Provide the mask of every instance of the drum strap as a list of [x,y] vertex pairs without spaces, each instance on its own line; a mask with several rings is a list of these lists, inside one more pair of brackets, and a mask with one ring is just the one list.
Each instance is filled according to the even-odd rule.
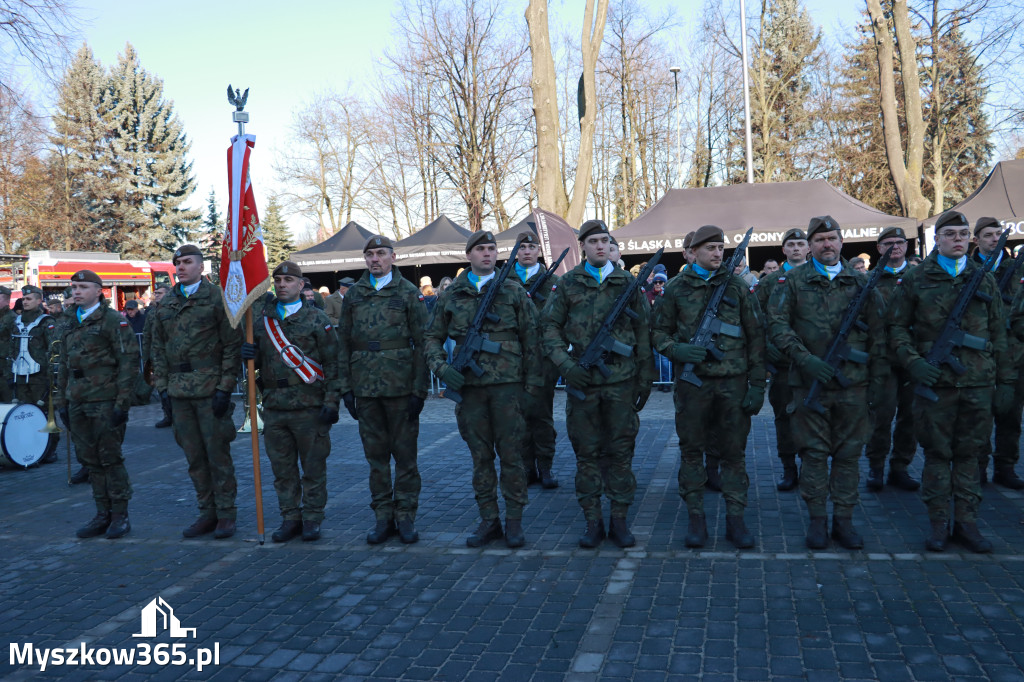
[[42,321],[53,319],[46,315],[41,315],[27,326],[22,323],[22,316],[18,315],[14,321],[18,331],[13,337],[19,339],[19,348],[17,356],[12,360],[12,370],[15,377],[22,376],[27,377],[40,371],[40,365],[31,355],[29,351],[29,342],[32,338],[31,333]]
[[280,355],[284,364],[295,372],[304,383],[311,384],[324,379],[324,372],[321,365],[304,354],[302,350],[287,340],[279,321],[268,316],[264,316],[264,327],[275,348]]

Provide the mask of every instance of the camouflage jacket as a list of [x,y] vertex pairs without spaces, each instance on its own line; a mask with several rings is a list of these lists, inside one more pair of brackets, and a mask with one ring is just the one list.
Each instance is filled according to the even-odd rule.
[[[774,288],[768,306],[769,341],[791,359],[789,382],[791,386],[809,386],[813,380],[797,368],[811,354],[823,358],[835,336],[850,302],[866,283],[866,276],[852,269],[847,261],[842,259],[843,269],[831,280],[818,272],[811,260],[789,271],[785,281]],[[839,369],[855,386],[866,385],[870,377],[884,377],[888,372],[885,322],[882,297],[875,289],[862,309],[859,320],[867,326],[867,331],[855,326],[846,340],[850,348],[869,354],[867,364],[845,361]],[[837,388],[838,384],[832,380],[827,388]]]
[[372,284],[368,270],[346,293],[337,330],[340,364],[339,370],[341,394],[351,391],[358,397],[397,397],[412,394],[425,399],[428,388],[428,377],[424,352],[424,329],[427,319],[426,307],[419,290],[413,283],[401,276],[398,268],[392,268],[392,280],[378,291]]
[[202,398],[212,396],[216,390],[231,392],[235,389],[241,366],[240,354],[241,334],[230,326],[224,307],[221,290],[203,278],[196,292],[186,299],[178,285],[165,295],[156,311],[151,353],[157,392],[167,390],[169,396],[177,398]]
[[8,342],[14,330],[14,322],[16,315],[12,309],[8,308],[0,309],[0,373],[3,367],[9,364],[8,351],[9,353]]
[[[39,364],[39,371],[29,375],[28,381],[23,374],[17,379],[21,383],[50,383],[49,360],[51,353],[51,343],[58,338],[55,319],[51,316],[38,310],[21,314],[22,324],[27,327],[37,319],[42,318],[34,328],[29,332],[28,351],[32,359]],[[4,380],[9,381],[13,379],[13,363],[20,353],[21,339],[16,337],[19,332],[17,326],[17,315],[12,315],[7,327],[9,334],[3,337],[6,347],[3,352],[5,359],[2,372]]]
[[[774,345],[769,337],[767,319],[768,304],[772,293],[777,287],[784,283],[794,266],[787,267],[788,260],[781,267],[779,271],[770,274],[760,279],[754,288],[753,292],[758,301],[764,322],[764,328],[766,339],[766,351]],[[789,367],[774,367],[772,371],[777,372],[787,372]],[[766,368],[768,363],[766,358]]]
[[323,310],[331,322],[334,327],[338,326],[340,322],[340,316],[344,298],[337,291],[324,298]]
[[[997,286],[1000,281],[1006,272],[1014,266],[1014,259],[1008,249],[1004,249],[1002,257],[998,265],[993,273]],[[1004,308],[1007,306],[1007,300],[1012,301],[1021,288],[1022,269],[1019,269],[1010,279],[1005,291]],[[970,259],[979,265],[983,265],[986,259],[976,248]]]
[[[557,289],[560,278],[557,274],[552,274],[548,279],[544,286],[542,291],[536,292],[541,295],[535,300],[531,299],[534,304],[538,317],[538,324],[540,321],[540,313],[552,295],[552,292]],[[538,271],[524,282],[515,271],[509,275],[509,280],[520,285],[527,291],[531,289],[539,278],[542,277],[546,269],[542,262]]]
[[[585,269],[585,259],[560,279],[559,286],[552,293],[542,313],[543,347],[546,356],[563,372],[576,361],[593,339],[619,296],[634,277],[624,270],[616,267],[600,284]],[[650,311],[643,290],[637,288],[630,306],[636,315],[635,320],[623,314],[612,329],[612,336],[617,340],[635,349],[630,358],[613,354],[604,360],[611,374],[606,378],[595,370],[591,372],[595,384],[608,384],[631,380],[647,383],[653,380],[655,371],[649,328]]]
[[[254,318],[254,337],[259,349],[255,363],[260,373],[263,407],[276,410],[293,410],[327,405],[337,409],[340,399],[338,388],[338,357],[337,338],[332,325],[323,312],[307,302],[295,313],[281,320],[276,301],[265,304]],[[265,326],[265,318],[277,321],[287,342],[297,347],[305,356],[318,363],[323,369],[325,379],[307,385],[294,371],[285,364],[269,336]]]
[[142,362],[150,362],[152,358],[152,347],[153,333],[156,317],[156,311],[159,304],[153,303],[147,311],[143,331],[142,349]]
[[[890,306],[887,317],[891,348],[901,367],[908,368],[913,361],[926,355],[943,327],[964,283],[980,265],[969,258],[963,271],[954,278],[938,264],[937,253],[933,252],[918,266],[912,269],[903,279]],[[957,375],[944,363],[936,387],[967,387],[990,386],[996,383],[1013,383],[1016,378],[1016,369],[1008,360],[1004,306],[997,292],[996,279],[988,273],[981,283],[980,292],[993,298],[989,303],[976,297],[969,305],[959,327],[965,332],[988,340],[986,350],[978,350],[962,347],[954,353],[968,370],[964,375]]]
[[[723,333],[718,336],[717,346],[725,355],[720,361],[709,356],[695,367],[695,373],[700,377],[721,377],[746,375],[751,385],[764,387],[766,383],[765,368],[765,335],[763,318],[755,295],[750,292],[744,280],[735,275],[719,272],[705,280],[691,268],[669,281],[660,302],[652,310],[652,339],[655,349],[667,356],[674,343],[689,343],[695,333],[714,290],[728,277],[724,299],[718,310],[718,318],[721,322],[738,328],[738,337]],[[677,365],[677,376],[682,366]]]
[[[464,372],[466,386],[484,386],[508,383],[522,383],[543,386],[543,373],[527,371],[529,367],[540,367],[540,360],[535,309],[522,286],[506,279],[491,308],[491,312],[500,319],[496,322],[485,320],[480,330],[501,346],[499,353],[480,352],[475,360],[485,373],[479,377],[467,368]],[[467,279],[470,271],[467,267],[438,299],[426,330],[424,341],[427,366],[439,377],[447,366],[447,355],[442,345],[449,336],[456,341],[455,354],[459,352],[458,346],[472,322],[483,294],[493,283],[493,278],[478,292],[476,286]]]
[[62,332],[58,379],[58,390],[55,402],[57,409],[66,406],[69,401],[75,403],[115,401],[116,406],[127,411],[132,404],[134,383],[139,373],[139,351],[135,336],[128,322],[104,301],[97,310],[80,322],[77,317],[77,305],[64,312],[60,324]]
[[886,312],[897,290],[904,278],[914,267],[908,264],[903,270],[898,273],[893,273],[888,271],[884,271],[879,278],[876,289],[882,297]]

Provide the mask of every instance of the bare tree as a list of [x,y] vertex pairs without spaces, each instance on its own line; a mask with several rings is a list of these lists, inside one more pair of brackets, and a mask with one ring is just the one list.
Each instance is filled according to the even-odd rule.
[[[69,54],[69,47],[74,37],[77,20],[71,3],[66,0],[0,0],[0,63],[5,74],[11,74],[19,61],[33,67],[42,75],[52,80],[57,80],[63,72],[65,61]],[[10,82],[5,78],[0,81],[0,86],[10,92]]]

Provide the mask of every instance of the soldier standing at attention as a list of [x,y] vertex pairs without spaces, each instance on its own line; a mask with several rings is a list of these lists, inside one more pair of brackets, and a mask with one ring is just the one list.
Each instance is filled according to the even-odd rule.
[[[859,315],[868,330],[855,327],[846,341],[851,349],[859,352],[864,362],[847,361],[839,368],[851,383],[843,389],[835,379],[836,370],[823,359],[852,300],[867,282],[864,275],[853,270],[840,256],[842,237],[838,223],[829,216],[811,218],[807,232],[812,261],[791,271],[785,282],[776,286],[769,302],[769,338],[791,361],[790,384],[793,388],[792,434],[801,458],[800,489],[811,519],[805,542],[810,549],[823,549],[828,545],[827,502],[830,496],[833,503],[832,537],[845,549],[860,549],[864,542],[852,523],[853,510],[858,501],[859,459],[870,430],[868,399],[881,392],[888,373],[881,297],[874,291]],[[822,386],[818,400],[825,410],[822,414],[803,404],[814,380]]]
[[[872,397],[873,403],[872,415],[873,431],[864,451],[869,464],[869,473],[866,482],[867,491],[882,491],[885,460],[889,454],[889,467],[888,483],[907,491],[916,491],[921,485],[906,472],[916,452],[917,443],[914,437],[912,413],[914,385],[910,377],[898,364],[890,352],[892,370],[887,379],[882,394]],[[878,282],[877,287],[887,308],[891,303],[894,295],[909,270],[906,260],[907,240],[904,231],[897,227],[887,227],[879,234],[877,247],[880,255],[892,247],[888,263]],[[895,431],[892,423],[895,416]]]
[[[799,482],[799,474],[796,461],[797,449],[793,440],[788,406],[792,398],[792,391],[789,385],[790,361],[768,337],[766,341],[767,363],[772,369],[768,398],[773,410],[778,456],[783,467],[782,475],[776,485],[778,491],[789,491],[795,489]],[[766,313],[771,294],[777,286],[783,286],[791,270],[807,261],[808,249],[806,234],[802,229],[794,228],[787,231],[783,238],[782,249],[786,259],[779,271],[760,280],[754,291],[762,310]]]
[[[395,256],[392,242],[386,237],[374,234],[363,247],[367,270],[347,292],[338,327],[340,367],[340,390],[350,415],[357,420],[365,457],[369,465],[369,485],[376,526],[367,534],[367,544],[381,544],[397,533],[402,543],[411,544],[419,540],[415,526],[421,482],[417,464],[419,419],[428,390],[428,378],[423,351],[423,337],[427,314],[420,291],[394,267]],[[391,459],[395,461],[395,480],[392,486]]]
[[1012,409],[1016,369],[1008,359],[1004,310],[995,279],[987,272],[978,291],[982,296],[974,296],[958,326],[964,333],[978,338],[973,344],[956,348],[956,356],[967,371],[959,376],[946,363],[936,367],[924,358],[941,333],[962,287],[981,266],[966,256],[971,232],[966,216],[956,211],[946,211],[935,223],[936,249],[919,265],[906,274],[890,306],[888,317],[891,349],[916,384],[929,388],[937,396],[935,402],[915,394],[913,417],[917,438],[923,448],[925,460],[922,481],[922,498],[927,506],[931,529],[925,547],[930,551],[944,551],[949,535],[950,499],[954,506],[952,538],[977,554],[992,551],[992,544],[979,533],[976,521],[981,494],[977,456],[988,443],[991,432],[993,411],[1000,415]]
[[230,326],[224,306],[221,290],[202,277],[203,257],[199,247],[189,244],[179,248],[173,256],[178,284],[164,297],[156,311],[152,350],[156,388],[162,399],[169,396],[174,416],[173,429],[175,439],[185,453],[199,508],[199,518],[181,533],[188,539],[212,532],[217,539],[230,538],[236,531],[236,481],[229,445],[237,435],[231,416],[232,409],[231,394],[240,371],[240,346],[242,337]]
[[[1024,395],[1015,395],[1015,407],[1005,414],[996,414],[994,420],[995,425],[992,482],[1014,490],[1024,490],[1024,481],[1017,476],[1015,469],[1019,456],[1019,443],[1021,435],[1021,410],[1016,405],[1024,403]],[[974,227],[974,241],[977,247],[971,259],[982,265],[998,244],[1003,228],[997,218],[981,217]],[[1007,250],[997,255],[992,271],[998,284],[1007,271],[1013,268],[1014,260]],[[1010,278],[1009,284],[1003,292],[1004,313],[1020,289],[1021,273],[1017,273]],[[980,481],[984,484],[987,480],[987,471],[989,460],[990,444],[986,443],[979,452]],[[1008,348],[1011,361],[1018,367],[1022,350],[1018,347]]]
[[[553,400],[559,372],[545,356],[539,347],[537,352],[541,365],[530,370],[538,372],[543,376],[544,384],[536,400],[528,396],[527,425],[527,441],[523,456],[528,484],[540,482],[544,489],[558,488],[558,480],[552,476],[551,471],[555,452],[556,434],[553,417]],[[537,235],[528,229],[517,236],[519,247],[513,280],[520,283],[529,292],[538,278],[543,277],[547,269],[538,261],[543,254]],[[540,311],[559,281],[557,275],[552,274],[543,287],[540,300],[532,300],[539,326],[540,320]],[[537,339],[540,344],[540,331],[538,326]]]
[[499,353],[480,352],[475,359],[484,372],[479,378],[472,371],[464,374],[449,366],[443,344],[449,336],[456,341],[456,352],[477,311],[479,300],[496,275],[497,248],[493,235],[487,231],[475,232],[467,241],[466,252],[471,267],[461,272],[437,303],[425,336],[426,359],[431,371],[451,389],[461,393],[463,400],[455,407],[459,430],[471,453],[473,462],[473,486],[481,518],[480,526],[466,540],[468,547],[478,547],[503,536],[497,501],[497,481],[494,467],[495,449],[501,462],[500,481],[506,508],[505,538],[507,546],[514,548],[525,544],[522,522],[523,508],[528,502],[526,475],[523,465],[523,450],[526,440],[526,391],[533,400],[544,383],[540,371],[528,371],[539,366],[536,318],[524,288],[506,280],[489,311],[499,320],[485,319],[481,331],[502,346]]
[[133,493],[121,450],[133,392],[133,385],[138,373],[138,345],[128,322],[108,306],[102,295],[102,281],[96,273],[83,269],[71,276],[71,287],[75,306],[66,312],[62,325],[62,351],[59,364],[58,391],[55,405],[75,445],[77,458],[87,468],[97,510],[96,516],[75,534],[81,539],[105,535],[109,539],[123,538],[131,529],[127,506]]
[[11,364],[4,368],[15,401],[45,408],[51,380],[49,361],[51,343],[55,338],[55,320],[43,308],[43,295],[40,288],[30,285],[22,287],[23,311],[13,319],[13,329],[7,354]]
[[[143,366],[149,368],[152,372],[152,344],[153,330],[156,318],[156,309],[171,287],[162,284],[155,288],[153,294],[153,301],[147,310],[143,332],[142,356]],[[161,406],[164,417],[153,426],[157,428],[166,428],[172,425],[172,410],[170,400],[167,396],[161,395]]]
[[[745,464],[745,449],[751,417],[759,411],[764,402],[766,378],[764,363],[765,331],[759,305],[742,278],[721,268],[724,255],[725,236],[720,228],[708,225],[697,229],[691,243],[696,262],[670,281],[660,302],[653,310],[652,337],[655,348],[675,362],[677,377],[686,363],[695,363],[694,372],[702,382],[700,387],[681,379],[675,382],[676,429],[680,444],[681,462],[678,479],[680,496],[685,500],[689,514],[689,529],[685,540],[687,547],[703,547],[708,537],[703,501],[706,473],[702,459],[706,448],[714,441],[721,467],[722,490],[726,503],[726,537],[738,548],[752,548],[754,541],[743,520],[749,482]],[[690,344],[715,289],[722,284],[726,286],[725,297],[717,315],[724,327],[717,343],[725,356],[720,360],[708,357],[704,346]]]
[[243,360],[254,359],[262,383],[264,439],[273,474],[283,524],[272,535],[272,542],[283,543],[301,534],[303,541],[319,540],[327,498],[326,460],[330,452],[330,428],[338,419],[338,369],[336,336],[327,316],[310,304],[304,305],[300,295],[303,285],[301,269],[295,262],[284,261],[272,272],[276,301],[265,304],[261,315],[254,322],[254,344],[242,343],[240,354]]
[[[606,537],[601,505],[602,491],[611,502],[611,519],[607,536],[619,547],[634,546],[635,539],[628,529],[626,517],[635,494],[636,482],[631,466],[639,423],[638,413],[650,395],[654,370],[649,328],[649,309],[642,291],[638,288],[630,305],[636,317],[620,316],[613,330],[614,339],[633,348],[632,356],[611,355],[605,360],[611,373],[607,378],[595,370],[586,370],[578,365],[576,357],[587,348],[619,296],[629,284],[632,276],[609,261],[609,230],[602,220],[584,222],[579,235],[585,260],[562,277],[542,313],[543,349],[568,384],[584,393],[584,401],[569,395],[566,399],[566,426],[577,460],[576,495],[588,526],[578,542],[582,548],[595,548]],[[607,481],[602,481],[602,457],[608,462]]]

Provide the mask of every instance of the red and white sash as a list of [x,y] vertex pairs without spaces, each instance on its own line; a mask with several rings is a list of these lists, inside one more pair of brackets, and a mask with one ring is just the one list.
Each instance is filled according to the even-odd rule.
[[308,385],[324,379],[324,371],[320,364],[306,356],[301,349],[288,341],[284,334],[279,321],[268,316],[264,316],[264,325],[270,339],[281,357],[284,364],[291,369]]

